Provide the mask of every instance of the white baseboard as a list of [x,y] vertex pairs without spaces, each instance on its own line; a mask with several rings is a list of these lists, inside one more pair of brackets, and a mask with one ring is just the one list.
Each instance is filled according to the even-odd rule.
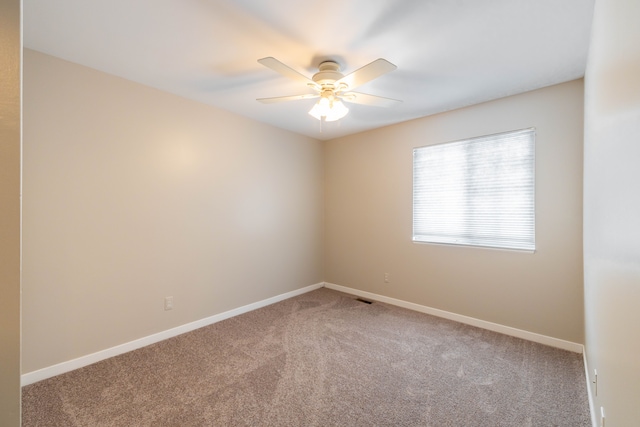
[[325,282],[325,287],[350,294],[393,305],[428,314],[504,334],[558,348],[578,353],[583,353],[583,345],[576,343],[531,332],[486,321],[450,312],[376,294],[343,286]]
[[598,427],[597,416],[595,410],[595,403],[593,399],[593,395],[591,381],[590,373],[588,367],[587,357],[586,352],[586,348],[585,350],[583,346],[583,357],[585,372],[586,382],[588,397],[590,413],[592,424],[593,427]]
[[[583,345],[486,321],[388,297],[331,283],[325,282],[312,285],[247,305],[164,331],[126,343],[38,370],[23,374],[21,378],[21,385],[24,386],[110,358],[205,326],[282,301],[289,298],[324,287],[401,307],[493,331],[539,343],[583,354]],[[592,404],[591,392],[589,387],[589,399],[591,407],[592,418],[595,419]],[[588,370],[586,372],[587,382],[589,382]]]
[[44,368],[21,375],[21,385],[24,386],[104,360],[130,351],[135,350],[190,331],[245,313],[315,290],[323,287],[325,283],[318,283],[247,305],[183,325],[126,343],[48,367]]

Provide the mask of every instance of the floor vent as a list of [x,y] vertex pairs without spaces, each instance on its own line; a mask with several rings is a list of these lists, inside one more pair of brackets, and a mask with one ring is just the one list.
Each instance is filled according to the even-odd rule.
[[360,298],[356,298],[357,301],[368,304],[372,304],[372,301],[367,300]]

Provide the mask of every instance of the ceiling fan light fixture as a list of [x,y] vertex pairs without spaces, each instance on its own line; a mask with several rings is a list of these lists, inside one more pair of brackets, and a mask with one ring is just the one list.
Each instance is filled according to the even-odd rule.
[[374,95],[352,92],[355,88],[398,68],[384,59],[380,58],[360,68],[345,76],[340,71],[340,65],[334,61],[324,61],[318,67],[319,71],[309,78],[272,57],[268,57],[257,60],[263,65],[293,80],[303,83],[318,93],[314,94],[307,94],[258,99],[259,102],[268,103],[315,98],[321,98],[308,113],[319,121],[336,121],[346,116],[350,110],[342,103],[342,100],[358,104],[388,107],[400,103],[401,101]]
[[327,97],[322,97],[313,107],[309,112],[310,115],[319,120],[323,119],[328,122],[338,120],[346,116],[349,110],[341,101],[330,101]]

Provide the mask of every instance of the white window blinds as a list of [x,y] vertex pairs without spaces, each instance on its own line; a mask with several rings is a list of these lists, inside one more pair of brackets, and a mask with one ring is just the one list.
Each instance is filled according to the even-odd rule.
[[535,140],[535,129],[522,130],[429,146],[415,148],[413,154],[413,241],[421,242],[468,245],[534,251],[535,247],[535,208],[534,204]]

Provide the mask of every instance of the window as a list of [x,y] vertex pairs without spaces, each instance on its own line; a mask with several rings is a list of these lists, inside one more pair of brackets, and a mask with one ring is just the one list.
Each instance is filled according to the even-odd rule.
[[535,153],[535,129],[523,130],[416,148],[413,152],[413,242],[420,242],[465,245],[533,251],[535,247],[534,165]]

